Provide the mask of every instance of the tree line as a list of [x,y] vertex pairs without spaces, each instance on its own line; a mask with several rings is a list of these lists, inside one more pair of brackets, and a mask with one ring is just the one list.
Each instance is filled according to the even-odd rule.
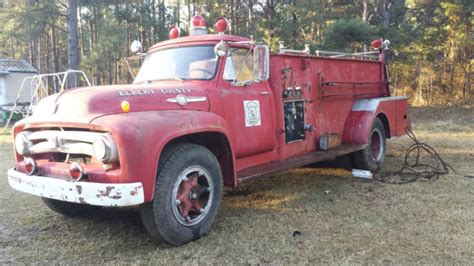
[[[191,0],[105,0],[101,1],[85,0],[4,0],[0,5],[0,57],[27,59],[40,73],[61,72],[71,67],[72,52],[77,51],[77,61],[73,67],[79,67],[87,73],[95,85],[127,83],[132,81],[125,59],[131,56],[129,46],[133,40],[140,40],[145,49],[151,47],[154,43],[168,39],[168,28],[176,25],[180,27],[183,35],[187,35],[190,18],[197,13],[204,16],[207,21],[210,33],[214,31],[212,24],[218,16],[226,16],[230,22],[229,34],[249,36],[258,41],[268,44],[275,52],[282,40],[288,48],[303,49],[305,44],[309,44],[312,51],[316,49],[350,52],[358,52],[368,49],[367,45],[375,38],[389,39],[392,44],[390,70],[393,94],[409,94],[414,104],[456,103],[469,100],[472,92],[472,75],[474,36],[472,31],[474,2],[470,0],[282,0],[221,0],[213,1]],[[71,36],[77,36],[77,46],[71,45]]]

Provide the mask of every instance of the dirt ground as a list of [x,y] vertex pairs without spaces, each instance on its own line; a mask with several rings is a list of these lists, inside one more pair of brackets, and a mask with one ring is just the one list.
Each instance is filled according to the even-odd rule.
[[[474,259],[474,179],[465,176],[474,176],[474,107],[441,107],[435,108],[411,108],[415,135],[423,141],[432,145],[459,172],[447,175],[434,182],[419,182],[402,185],[391,185],[354,179],[347,170],[322,168],[299,168],[271,177],[241,184],[237,189],[226,191],[221,209],[210,233],[199,240],[181,247],[170,247],[156,244],[148,238],[135,209],[105,209],[81,218],[65,218],[50,211],[39,198],[15,191],[9,188],[6,176],[7,169],[13,165],[12,144],[8,143],[0,145],[0,172],[2,176],[0,183],[0,264],[59,263],[97,264],[102,263],[161,263],[290,263],[421,263],[425,264],[462,263],[470,264]],[[385,169],[394,170],[400,167],[404,151],[411,141],[408,137],[390,140]],[[293,238],[294,231],[298,231],[302,234]]]

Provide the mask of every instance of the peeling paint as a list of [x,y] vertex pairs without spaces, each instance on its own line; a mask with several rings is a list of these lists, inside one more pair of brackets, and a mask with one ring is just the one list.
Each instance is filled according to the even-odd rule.
[[114,188],[113,186],[107,186],[105,192],[104,190],[100,190],[99,193],[101,193],[97,195],[98,198],[103,197],[109,197],[110,193]]
[[143,186],[141,182],[129,183],[97,183],[85,181],[79,182],[69,182],[58,178],[38,176],[29,176],[10,168],[8,175],[9,184],[13,189],[35,195],[63,201],[100,206],[134,206],[144,203],[144,195]]

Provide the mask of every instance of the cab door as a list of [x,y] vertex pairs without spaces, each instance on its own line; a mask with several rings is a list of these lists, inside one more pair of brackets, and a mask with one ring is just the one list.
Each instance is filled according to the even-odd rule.
[[254,82],[253,73],[253,55],[252,50],[243,48],[230,48],[224,61],[224,70],[219,78],[218,87],[221,93],[224,109],[225,120],[229,123],[235,147],[235,153],[237,158],[241,158],[273,150],[275,144],[275,132],[273,106],[273,94],[267,81],[259,82]]

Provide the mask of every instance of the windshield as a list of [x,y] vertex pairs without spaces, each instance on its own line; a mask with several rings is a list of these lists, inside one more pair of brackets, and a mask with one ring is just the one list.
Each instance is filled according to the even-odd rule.
[[213,78],[217,69],[217,58],[214,52],[213,46],[188,46],[157,51],[147,55],[133,83],[143,83],[159,80],[178,79],[176,80],[193,79],[209,80]]

